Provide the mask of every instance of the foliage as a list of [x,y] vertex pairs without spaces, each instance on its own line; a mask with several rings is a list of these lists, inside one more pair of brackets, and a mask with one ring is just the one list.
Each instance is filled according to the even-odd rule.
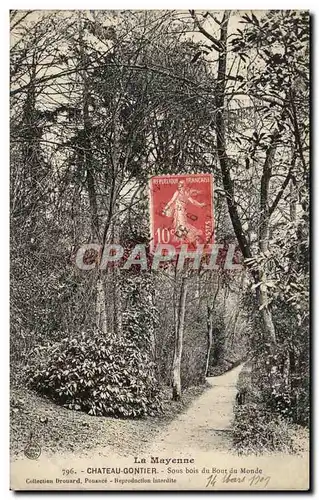
[[292,408],[289,394],[281,392],[281,387],[273,381],[264,385],[267,390],[261,390],[260,386],[256,385],[256,372],[260,382],[261,372],[267,377],[270,372],[266,369],[262,372],[256,371],[256,363],[246,364],[239,376],[237,384],[238,390],[245,393],[245,403],[241,405],[236,405],[234,409],[233,436],[234,445],[239,454],[261,454],[281,451],[287,453],[303,453],[307,448],[307,442],[309,438],[307,430],[292,421],[291,414]]
[[154,415],[161,410],[160,395],[157,382],[154,373],[154,366],[145,354],[138,349],[132,342],[113,338],[105,338],[97,332],[88,332],[72,338],[64,338],[60,342],[47,345],[38,349],[36,355],[30,359],[27,368],[27,375],[30,387],[34,389],[41,394],[46,395],[58,403],[70,409],[84,411],[92,415],[108,415],[116,417],[133,418]]
[[[243,14],[231,12],[226,43],[220,45],[217,39],[227,28],[227,14],[166,11],[89,11],[11,12],[12,26],[11,61],[11,314],[11,359],[22,364],[38,345],[44,345],[38,370],[46,392],[63,404],[76,404],[76,392],[85,390],[66,378],[61,396],[46,376],[47,364],[54,379],[52,348],[61,355],[62,362],[71,368],[71,354],[64,358],[62,347],[69,353],[64,336],[76,340],[83,371],[80,345],[94,364],[89,345],[97,353],[96,338],[82,340],[73,333],[95,327],[96,321],[97,272],[82,273],[73,265],[75,251],[84,243],[95,241],[149,242],[148,198],[146,190],[148,176],[208,172],[214,174],[214,201],[216,242],[237,243],[248,252],[245,277],[224,273],[220,283],[213,275],[201,273],[191,282],[186,300],[186,316],[181,374],[183,388],[204,381],[209,310],[213,310],[213,344],[210,362],[223,371],[234,361],[243,358],[248,348],[255,361],[252,369],[253,389],[258,392],[265,410],[306,425],[309,419],[309,116],[309,13],[302,11],[261,11]],[[141,364],[134,376],[144,382],[151,358],[160,381],[170,385],[178,299],[172,271],[166,265],[155,276],[144,272],[106,273],[101,277],[106,330],[119,335],[101,342],[116,360],[116,341],[121,353],[127,344]],[[92,409],[87,395],[85,411],[105,412],[105,402],[97,389]],[[277,345],[271,349],[263,315],[266,311],[274,329]],[[216,69],[225,56],[225,71]],[[118,414],[121,405],[112,392]],[[28,374],[35,378],[36,364]],[[126,385],[122,375],[117,383]],[[157,406],[157,392],[152,395]]]
[[128,272],[123,278],[124,283],[122,285],[124,291],[126,306],[123,315],[123,330],[126,337],[138,347],[145,350],[151,350],[154,339],[154,330],[158,322],[158,311],[154,301],[154,278],[149,272],[135,273]]
[[255,360],[253,371],[254,375],[254,386],[260,393],[261,399],[268,409],[275,414],[302,425],[309,426],[309,420],[310,395],[309,386],[309,347],[306,342],[298,346],[297,342],[292,343],[291,341],[287,340],[284,345],[283,350],[279,350],[276,354],[269,353],[263,355],[263,357]]
[[[307,439],[307,433],[298,426],[292,424],[281,416],[275,414],[264,406],[257,403],[249,403],[235,408],[235,419],[233,427],[233,438],[235,447],[240,454],[257,454],[282,451],[288,453],[299,453],[305,450],[305,442]],[[305,439],[300,439],[301,435]]]

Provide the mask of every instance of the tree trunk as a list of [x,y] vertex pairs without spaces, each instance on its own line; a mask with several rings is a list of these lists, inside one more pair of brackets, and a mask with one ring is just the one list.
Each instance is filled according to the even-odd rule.
[[290,394],[292,402],[293,414],[294,421],[298,423],[299,421],[298,395],[298,383],[296,379],[296,370],[297,366],[295,353],[293,347],[291,347],[288,352],[289,358],[289,373],[290,381],[289,379],[290,385]]
[[106,314],[105,293],[104,284],[101,278],[102,277],[98,277],[96,285],[96,325],[99,330],[105,335],[107,334],[107,318]]
[[[262,317],[265,330],[266,338],[272,345],[276,344],[276,336],[274,324],[272,319],[272,315],[269,309],[268,304],[268,295],[267,293],[262,284],[263,290],[259,290],[258,294],[259,306],[262,312]],[[261,276],[261,281],[265,281],[265,276],[263,273]]]
[[[120,271],[117,265],[115,265],[111,268],[112,282],[113,310],[113,329],[115,334],[118,338],[122,336],[122,300],[120,282]],[[113,221],[112,227],[113,243],[119,244],[120,236],[119,225],[117,221]],[[115,206],[117,209],[117,204]]]
[[207,351],[206,358],[205,377],[209,376],[208,375],[208,373],[210,357],[213,341],[213,309],[211,306],[207,306]]
[[[277,147],[277,141],[280,135],[279,129],[273,135],[270,144],[267,149],[265,161],[263,167],[263,173],[261,178],[260,201],[259,237],[259,248],[260,252],[266,255],[268,251],[269,243],[269,224],[270,220],[269,205],[269,188],[273,162]],[[269,300],[266,283],[267,279],[266,266],[259,273],[259,281],[261,284],[257,291],[257,295],[259,303],[259,307],[262,312],[262,316],[265,330],[266,340],[272,344],[276,344],[276,335],[271,312],[268,305]]]
[[178,401],[181,397],[181,363],[183,343],[184,324],[186,307],[187,285],[186,279],[185,275],[182,279],[181,284],[179,301],[178,314],[178,319],[176,328],[175,333],[175,345],[174,354],[173,369],[172,394],[173,400]]
[[[220,48],[218,64],[218,71],[216,89],[216,106],[217,110],[216,117],[217,152],[221,169],[223,184],[226,195],[228,210],[237,239],[242,253],[245,259],[251,258],[252,256],[249,243],[244,233],[241,221],[239,216],[235,199],[234,186],[231,178],[227,153],[226,148],[226,129],[224,113],[225,107],[225,98],[227,59],[227,34],[230,11],[225,11],[221,24],[219,44]],[[275,331],[272,319],[271,313],[268,307],[267,287],[262,287],[257,293],[259,303],[265,328],[265,334],[268,341],[272,344],[276,342]],[[268,202],[268,196],[269,178],[273,156],[276,150],[276,145],[279,134],[278,130],[273,136],[272,142],[268,149],[264,167],[263,177],[261,185],[261,206]],[[263,251],[261,247],[268,245],[268,235],[269,209],[263,211],[261,215],[260,250]],[[256,282],[265,281],[265,275],[260,276],[260,273],[252,273]]]
[[118,267],[114,267],[113,272],[113,291],[114,319],[113,317],[114,332],[117,337],[121,337],[122,333],[122,310],[121,297],[120,280],[119,271]]
[[[156,362],[156,331],[155,324],[154,322],[150,332],[150,351],[151,357],[153,362]],[[156,291],[157,290],[153,289],[150,294],[150,301],[152,308],[155,308],[156,304]]]
[[226,195],[228,210],[237,240],[244,258],[252,258],[249,244],[244,232],[235,201],[234,186],[231,178],[227,153],[226,148],[226,129],[224,112],[225,108],[225,95],[227,67],[227,38],[228,24],[230,15],[230,11],[225,11],[223,17],[220,30],[220,38],[219,42],[220,48],[218,62],[218,69],[215,100],[216,108],[216,135],[217,153],[221,169],[224,190]]
[[[100,233],[98,215],[98,208],[94,174],[92,148],[91,145],[91,120],[89,112],[89,101],[90,93],[86,70],[82,70],[83,96],[83,143],[82,145],[84,153],[85,166],[87,174],[87,186],[91,218],[91,237],[93,241],[100,242]],[[95,318],[95,322],[96,326],[103,334],[107,335],[107,322],[105,298],[105,292],[103,278],[101,270],[98,270],[97,274],[96,289]],[[83,30],[81,14],[79,11],[78,22],[81,64],[85,65],[87,58],[84,51],[83,36]]]
[[217,282],[217,286],[212,299],[210,303],[207,304],[207,347],[206,358],[205,377],[207,377],[209,366],[211,351],[213,343],[213,314],[218,293],[219,293],[220,285],[220,275],[218,274]]

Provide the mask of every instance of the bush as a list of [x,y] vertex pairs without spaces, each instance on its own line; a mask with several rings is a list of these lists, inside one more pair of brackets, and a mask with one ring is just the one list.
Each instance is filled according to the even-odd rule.
[[290,453],[298,453],[303,451],[303,446],[307,439],[300,439],[301,433],[305,431],[299,426],[292,424],[279,415],[275,415],[263,405],[253,403],[249,403],[244,405],[235,407],[235,419],[233,429],[233,438],[235,447],[239,453],[246,454],[252,453],[258,454],[265,452],[276,452],[280,451]]
[[57,403],[70,409],[84,411],[91,415],[123,417],[139,417],[156,414],[161,410],[160,395],[157,382],[154,376],[154,365],[149,360],[146,354],[140,352],[134,344],[123,339],[107,338],[98,333],[91,332],[71,339],[65,338],[58,342],[38,349],[27,367],[27,377],[30,387],[40,393],[49,397]]

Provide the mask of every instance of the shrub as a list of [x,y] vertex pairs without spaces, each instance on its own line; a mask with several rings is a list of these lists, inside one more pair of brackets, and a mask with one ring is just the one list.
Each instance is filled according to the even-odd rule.
[[89,332],[72,338],[65,338],[58,342],[38,349],[27,367],[27,377],[30,387],[40,393],[49,397],[57,403],[70,409],[84,411],[91,415],[106,415],[118,417],[141,417],[147,415],[153,415],[161,410],[160,395],[157,382],[154,376],[154,365],[149,360],[146,354],[142,352],[132,343],[124,339],[106,338],[98,333]]
[[253,403],[249,403],[245,405],[235,407],[235,419],[233,429],[233,438],[235,447],[239,453],[246,454],[252,453],[257,454],[265,452],[277,452],[279,451],[291,453],[298,453],[303,451],[303,444],[306,440],[300,440],[300,427],[290,423],[280,415],[275,415],[263,405]]

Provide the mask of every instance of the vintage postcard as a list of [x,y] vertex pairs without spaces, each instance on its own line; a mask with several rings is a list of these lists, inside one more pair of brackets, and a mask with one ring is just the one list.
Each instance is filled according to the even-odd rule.
[[11,112],[10,173],[11,274],[10,395],[11,490],[307,491],[310,487],[309,446],[310,395],[309,242],[310,169],[309,132],[309,84],[310,12],[299,10],[213,11],[191,10],[11,10],[10,15],[10,106]]

